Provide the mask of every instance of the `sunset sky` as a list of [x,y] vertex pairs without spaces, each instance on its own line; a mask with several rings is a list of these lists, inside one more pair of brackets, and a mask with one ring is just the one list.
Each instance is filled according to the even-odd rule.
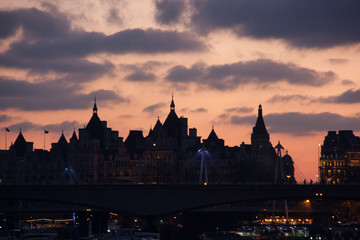
[[0,110],[0,148],[5,149],[5,127],[11,129],[7,134],[7,146],[14,142],[21,128],[26,141],[34,142],[34,148],[44,148],[44,128],[50,132],[46,136],[46,149],[50,150],[50,144],[59,140],[62,130],[68,140],[74,130],[85,126],[92,116],[93,97],[96,97],[100,120],[107,120],[109,126],[126,140],[130,129],[143,130],[145,137],[158,118],[164,123],[173,93],[177,114],[188,118],[189,127],[196,127],[201,138],[207,138],[213,125],[219,138],[224,139],[226,145],[232,146],[250,142],[250,136],[255,123],[258,105],[262,104],[265,123],[270,135],[271,142],[275,146],[279,140],[294,160],[297,180],[301,182],[304,178],[316,180],[318,149],[328,131],[345,129],[354,130],[355,135],[360,135],[360,29],[360,1],[306,0],[225,0],[118,0],[50,1],[19,0],[15,1],[0,1]]

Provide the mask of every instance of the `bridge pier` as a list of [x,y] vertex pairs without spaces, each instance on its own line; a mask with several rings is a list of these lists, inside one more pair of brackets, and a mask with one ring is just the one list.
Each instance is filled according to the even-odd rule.
[[143,230],[146,232],[159,232],[159,229],[157,229],[154,223],[156,219],[155,218],[153,215],[147,215],[145,218],[145,222]]

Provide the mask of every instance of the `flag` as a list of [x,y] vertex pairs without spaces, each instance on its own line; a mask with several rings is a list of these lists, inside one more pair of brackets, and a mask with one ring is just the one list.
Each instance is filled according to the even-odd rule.
[[8,128],[6,128],[6,132],[10,132],[10,129]]
[[47,134],[49,133],[49,131],[45,130],[44,129],[44,133]]

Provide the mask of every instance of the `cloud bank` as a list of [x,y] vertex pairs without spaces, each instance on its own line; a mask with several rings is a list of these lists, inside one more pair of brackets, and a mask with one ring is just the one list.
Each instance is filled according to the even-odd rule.
[[[328,112],[314,113],[286,112],[288,113],[272,113],[264,116],[264,120],[269,132],[272,133],[281,133],[299,136],[306,135],[312,135],[316,132],[325,132],[331,130],[342,130],[351,129],[355,131],[360,130],[360,117],[348,117],[333,113]],[[250,116],[232,116],[228,118],[231,124],[240,125],[254,125],[256,121],[257,116],[254,115]]]
[[94,97],[96,97],[101,100],[104,105],[108,102],[123,102],[127,100],[120,96],[113,91],[103,89],[91,92],[86,94],[77,92],[80,90],[78,87],[68,86],[62,81],[53,81],[38,83],[32,83],[25,81],[14,80],[12,79],[0,77],[0,109],[6,110],[7,109],[13,108],[30,111],[31,110],[53,110],[76,109],[81,109],[88,108]]
[[259,59],[259,60],[220,65],[214,65],[208,66],[202,63],[195,64],[188,68],[182,65],[175,66],[169,69],[167,73],[166,80],[170,82],[179,84],[192,83],[196,83],[200,85],[205,86],[211,89],[224,90],[230,90],[244,84],[250,84],[250,83],[266,85],[281,82],[285,82],[289,84],[296,85],[319,87],[324,85],[334,80],[336,77],[335,73],[330,71],[326,72],[319,72],[312,69],[304,68],[291,63],[286,63],[276,62],[269,59]]
[[360,43],[360,32],[355,30],[355,23],[360,22],[360,2],[355,0],[345,1],[340,2],[336,0],[302,1],[303,0],[290,1],[284,0],[272,1],[252,0],[230,0],[226,1],[218,0],[193,0],[192,3],[192,11],[191,21],[197,30],[207,33],[220,29],[228,29],[234,32],[240,37],[250,37],[258,39],[281,39],[295,47],[306,48],[326,48]]

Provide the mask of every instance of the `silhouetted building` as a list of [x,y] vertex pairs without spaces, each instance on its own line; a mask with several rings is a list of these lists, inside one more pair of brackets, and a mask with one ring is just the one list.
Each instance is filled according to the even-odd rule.
[[352,130],[341,130],[337,132],[335,131],[329,131],[327,136],[325,137],[323,145],[321,146],[320,167],[319,165],[320,174],[320,178],[322,182],[327,184],[344,183],[360,183],[360,138],[354,135]]
[[[74,130],[68,142],[63,132],[57,142],[51,144],[51,151],[37,149],[33,150],[33,143],[27,142],[21,132],[15,142],[9,150],[1,154],[1,174],[2,182],[13,184],[73,184],[80,183],[84,184],[101,183],[195,183],[199,182],[201,160],[197,154],[200,148],[210,155],[205,160],[207,175],[209,183],[217,183],[274,182],[277,158],[264,122],[261,105],[259,106],[257,119],[251,135],[251,144],[242,143],[241,145],[232,147],[226,146],[224,140],[219,138],[213,126],[208,137],[202,141],[195,128],[188,128],[188,119],[184,117],[178,117],[176,111],[173,97],[170,104],[170,111],[163,124],[158,117],[154,126],[150,129],[146,137],[141,130],[130,130],[126,140],[118,136],[118,131],[113,130],[107,126],[107,122],[100,119],[96,102],[94,101],[91,118],[85,127],[78,129],[78,136]],[[283,182],[294,182],[294,170],[293,161],[287,153],[281,160]]]
[[110,128],[107,127],[107,122],[99,119],[98,110],[95,100],[93,108],[93,114],[89,122],[85,128],[79,128],[79,137],[77,138],[75,131],[73,134],[69,144],[68,161],[68,166],[72,167],[81,183],[104,183],[127,182],[133,182],[136,177],[131,164],[129,155],[127,152],[123,138],[118,136],[118,131],[114,131]]
[[295,183],[294,168],[294,163],[292,158],[289,154],[288,156],[288,151],[286,151],[286,154],[282,157],[282,161],[283,173],[284,179],[286,183]]

